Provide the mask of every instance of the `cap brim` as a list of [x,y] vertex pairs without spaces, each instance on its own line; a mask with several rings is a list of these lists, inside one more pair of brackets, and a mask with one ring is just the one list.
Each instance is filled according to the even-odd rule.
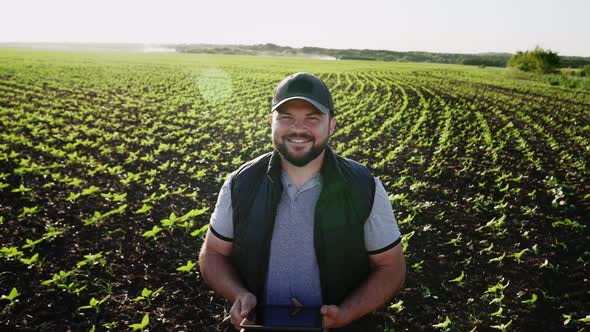
[[285,99],[278,103],[272,107],[271,112],[276,110],[279,107],[286,102],[291,100],[298,99],[306,101],[310,103],[322,113],[325,114],[329,114],[330,110],[328,108],[312,99],[306,97],[300,96],[294,96]]

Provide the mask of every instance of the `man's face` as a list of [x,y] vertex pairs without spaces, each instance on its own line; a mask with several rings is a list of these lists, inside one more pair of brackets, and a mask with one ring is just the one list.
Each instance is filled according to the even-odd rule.
[[272,142],[274,146],[280,153],[286,161],[301,168],[319,156],[324,150],[327,144],[329,136],[331,135],[335,127],[336,121],[335,117],[330,118],[320,112],[311,104],[303,100],[295,99],[287,102],[270,114],[270,121],[272,129]]

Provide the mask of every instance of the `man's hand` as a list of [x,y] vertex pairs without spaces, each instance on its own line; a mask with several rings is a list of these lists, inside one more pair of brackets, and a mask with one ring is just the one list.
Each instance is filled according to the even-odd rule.
[[235,329],[238,331],[241,329],[240,324],[242,321],[248,314],[257,304],[257,299],[253,294],[248,292],[244,292],[237,297],[232,306],[230,310],[231,322]]
[[333,305],[323,305],[320,310],[323,317],[323,328],[337,328],[345,326],[349,323],[345,316],[344,312],[339,306]]

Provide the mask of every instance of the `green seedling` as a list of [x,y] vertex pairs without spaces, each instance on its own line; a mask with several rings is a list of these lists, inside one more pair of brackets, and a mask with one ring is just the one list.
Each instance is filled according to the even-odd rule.
[[15,299],[19,296],[21,295],[16,288],[13,287],[8,295],[2,295],[0,298],[2,300],[6,300],[10,301],[10,305],[12,305],[15,303]]
[[553,228],[561,227],[573,229],[583,229],[587,226],[582,224],[581,224],[576,221],[572,221],[571,219],[567,218],[566,219],[552,223]]
[[202,215],[207,212],[209,208],[207,207],[203,207],[205,208],[197,209],[193,209],[188,212],[181,217],[180,218],[184,220],[187,219],[195,218],[196,217]]
[[512,254],[511,257],[514,257],[518,264],[522,263],[521,262],[521,258],[523,254],[529,250],[527,247],[519,252]]
[[78,284],[75,282],[71,282],[67,284],[63,283],[58,283],[57,286],[59,289],[63,289],[69,292],[69,293],[73,293],[79,296],[79,293],[87,287],[86,285],[81,287],[78,287]]
[[127,193],[119,194],[115,194],[117,193],[113,194],[112,199],[113,202],[125,202],[127,197]]
[[114,321],[110,321],[112,322],[105,323],[101,325],[106,328],[108,330],[114,329],[114,328],[118,327],[119,323],[120,322]]
[[408,224],[409,226],[415,217],[415,214],[409,214],[408,216],[398,222],[398,225],[403,225]]
[[501,331],[506,331],[509,326],[511,325],[512,321],[511,319],[508,323],[499,325],[495,325],[491,326],[491,328],[497,329]]
[[149,205],[144,203],[141,208],[136,211],[135,213],[138,214],[144,214],[148,212],[152,209],[152,206]]
[[133,301],[138,302],[145,300],[147,300],[149,306],[150,304],[151,306],[151,300],[157,296],[161,291],[163,288],[162,286],[154,291],[150,290],[146,288],[143,288],[141,295],[133,299]]
[[93,185],[91,185],[91,186],[85,189],[83,189],[80,195],[83,196],[88,196],[93,194],[99,191],[101,189]]
[[23,210],[21,214],[19,214],[17,218],[20,219],[26,216],[31,216],[39,212],[39,210],[38,206],[28,207],[24,206],[26,207],[23,207]]
[[97,264],[103,265],[103,267],[106,263],[106,261],[103,257],[102,252],[100,252],[96,254],[88,254],[83,256],[85,259],[77,263],[78,268],[79,267],[86,266],[93,266]]
[[533,293],[530,299],[522,301],[521,302],[521,303],[526,304],[534,305],[537,300],[537,295]]
[[151,202],[154,201],[158,200],[159,198],[159,197],[155,195],[157,194],[154,192],[147,198],[142,200],[142,203],[146,203],[146,204]]
[[403,300],[399,300],[399,301],[389,306],[389,310],[390,309],[397,313],[401,313],[405,308],[403,305]]
[[501,295],[498,297],[492,299],[489,303],[490,305],[495,304],[502,305],[502,302],[505,297],[505,296],[502,292]]
[[460,275],[457,277],[453,279],[449,280],[449,282],[458,283],[462,283],[465,275],[464,276],[464,271],[462,271]]
[[138,182],[141,178],[142,174],[141,173],[137,173],[127,172],[126,177],[120,180],[121,184],[125,185],[123,186],[127,186],[131,183],[134,182]]
[[569,314],[562,314],[562,316],[564,319],[563,325],[566,326],[570,323],[572,319],[572,315],[571,314],[567,315]]
[[414,263],[411,267],[417,271],[421,271],[423,263],[424,263],[424,260],[421,260],[421,261]]
[[206,169],[201,169],[191,176],[191,179],[195,179],[197,180],[202,178],[206,175],[207,171]]
[[401,244],[402,242],[402,249],[405,253],[406,252],[409,245],[409,241],[415,233],[415,230],[404,235],[402,235]]
[[487,247],[479,251],[480,255],[484,252],[488,253],[492,253],[491,252],[494,247],[494,243],[491,243],[490,246]]
[[133,331],[139,330],[144,331],[144,328],[149,325],[149,315],[146,313],[143,318],[141,322],[139,323],[129,325],[129,327],[133,329]]
[[503,228],[505,222],[506,216],[504,213],[501,218],[494,218],[488,222],[483,226],[480,227],[475,230],[479,231],[484,228],[488,228],[492,230],[493,231],[497,232]]
[[450,330],[451,321],[447,315],[445,319],[443,322],[437,324],[431,325],[435,328],[442,329],[443,331],[447,331]]
[[7,259],[11,259],[20,257],[24,255],[25,254],[16,247],[10,246],[12,247],[4,247],[0,248],[0,257],[6,258]]
[[177,271],[190,273],[193,268],[198,264],[196,263],[194,263],[190,260],[189,260],[186,265],[181,266],[176,269]]
[[36,253],[30,258],[21,258],[20,261],[24,264],[28,266],[34,265],[37,262],[39,254],[37,253]]
[[200,228],[193,231],[190,235],[194,237],[204,234],[207,232],[208,228],[209,225],[207,224]]
[[163,227],[171,229],[174,226],[178,219],[174,212],[171,212],[168,218],[166,219],[161,220],[160,223],[161,223]]
[[590,315],[588,315],[584,318],[579,319],[576,321],[581,322],[586,324],[590,324]]
[[97,298],[92,297],[88,305],[79,307],[79,310],[95,309],[97,315],[99,314],[100,310],[100,305],[105,302],[110,298],[110,295],[108,295],[99,301],[95,299]]
[[11,190],[11,192],[16,193],[21,193],[23,194],[28,193],[34,191],[30,188],[26,187],[21,183],[19,187]]
[[497,311],[490,314],[490,316],[501,316],[503,312],[503,308],[501,305]]
[[458,246],[457,244],[461,239],[461,234],[459,234],[456,238],[452,239],[445,243],[446,244],[450,244],[454,246]]
[[74,201],[78,199],[81,195],[81,193],[70,192],[67,198],[65,199],[69,201]]
[[142,234],[142,236],[147,238],[151,237],[154,239],[156,239],[156,234],[158,234],[162,229],[156,225],[154,225],[152,229],[152,230],[147,231]]
[[510,283],[510,281],[509,280],[506,284],[502,284],[503,279],[495,285],[490,287],[488,287],[487,291],[484,293],[495,293],[499,291],[501,292],[506,288],[507,288]]
[[73,274],[75,270],[73,270],[66,272],[62,270],[61,269],[59,273],[54,273],[54,274],[51,279],[46,280],[41,283],[41,285],[49,285],[53,283],[65,283],[68,277]]
[[502,264],[503,259],[506,257],[506,252],[502,252],[504,253],[502,255],[495,258],[490,259],[489,261],[490,263],[495,262],[499,262],[497,263]]
[[53,227],[49,227],[47,232],[43,235],[42,239],[45,240],[49,240],[55,237],[64,233],[64,231],[60,230],[57,229]]

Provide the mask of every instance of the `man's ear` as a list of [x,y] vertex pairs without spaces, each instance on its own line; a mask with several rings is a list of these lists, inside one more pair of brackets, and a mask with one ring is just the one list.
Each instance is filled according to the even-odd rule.
[[336,117],[332,116],[332,118],[330,120],[329,126],[329,130],[330,136],[334,133],[336,126],[337,120],[336,122]]
[[269,115],[269,126],[271,126],[272,128],[273,116],[272,111]]

